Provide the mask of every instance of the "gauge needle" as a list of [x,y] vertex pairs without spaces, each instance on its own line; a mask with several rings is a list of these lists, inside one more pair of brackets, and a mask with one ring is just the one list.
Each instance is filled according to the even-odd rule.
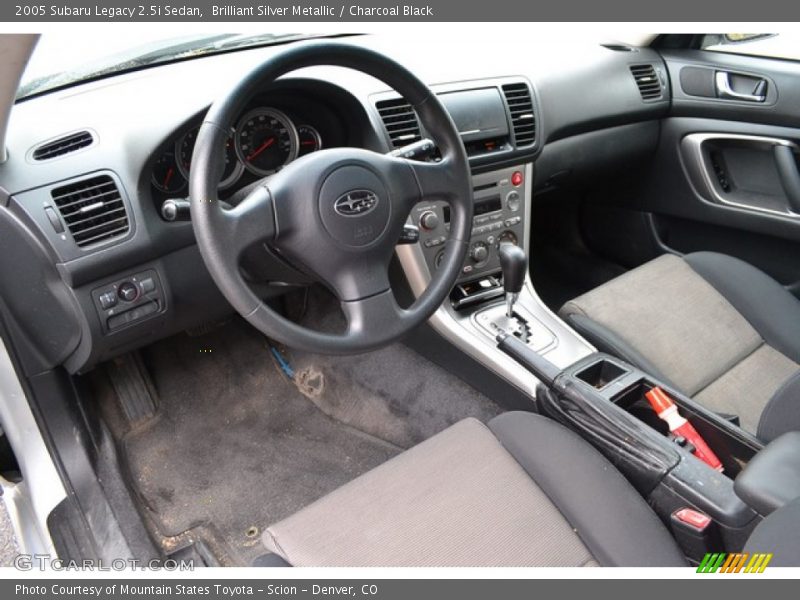
[[170,167],[167,172],[163,183],[163,188],[167,188],[172,177],[174,173],[174,168]]
[[261,153],[268,148],[274,143],[275,139],[273,136],[265,141],[262,145],[255,150],[249,155],[248,155],[246,159],[249,163]]

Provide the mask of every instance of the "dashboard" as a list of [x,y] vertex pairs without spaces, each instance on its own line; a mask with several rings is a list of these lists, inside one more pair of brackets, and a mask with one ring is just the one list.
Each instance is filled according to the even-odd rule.
[[[359,136],[353,133],[364,126],[348,117],[348,112],[342,105],[342,98],[331,100],[331,90],[310,82],[283,83],[278,89],[260,94],[251,100],[236,118],[227,142],[220,152],[224,157],[224,169],[219,178],[219,191],[221,199],[228,199],[258,180],[274,173],[298,158],[321,149],[359,144]],[[193,150],[203,115],[199,115],[187,125],[170,134],[160,145],[149,168],[153,197],[157,206],[167,199],[178,199],[187,197]]]
[[[111,357],[144,346],[160,338],[229,315],[232,309],[211,280],[196,246],[191,222],[165,220],[160,210],[165,201],[187,198],[193,144],[203,117],[213,101],[280,48],[267,47],[205,57],[114,76],[26,100],[14,106],[8,132],[9,160],[0,165],[0,276],[4,307],[25,326],[31,349],[22,364],[29,373],[63,364],[69,372],[82,372]],[[649,65],[657,73],[665,68],[659,55],[652,50],[618,51],[593,44],[563,46],[559,51],[531,40],[507,39],[488,48],[467,39],[408,44],[390,36],[356,36],[347,40],[387,54],[411,70],[440,96],[459,126],[469,155],[479,205],[470,262],[464,266],[464,280],[496,270],[493,249],[501,238],[524,240],[531,229],[519,200],[564,171],[580,177],[582,165],[601,166],[588,146],[563,142],[621,127],[636,128],[616,154],[620,161],[657,143],[658,120],[668,112],[670,94],[666,80],[661,99],[642,101],[630,65]],[[257,181],[306,153],[348,145],[385,153],[425,136],[403,99],[372,77],[335,67],[317,67],[292,73],[247,99],[223,148],[226,169],[219,176],[220,197],[233,205]],[[243,268],[264,299],[279,295],[290,285],[307,284],[309,277],[262,246]],[[445,205],[420,206],[412,216],[421,227],[420,248],[430,269],[435,269],[448,219]],[[33,311],[40,319],[23,318]],[[526,181],[513,183],[521,173]]]

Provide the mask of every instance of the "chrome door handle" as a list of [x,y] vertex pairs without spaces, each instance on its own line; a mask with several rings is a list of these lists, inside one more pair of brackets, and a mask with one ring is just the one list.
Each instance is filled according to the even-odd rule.
[[[732,89],[729,72],[721,71],[717,71],[715,78],[717,94],[719,98],[743,101],[761,103],[765,101],[766,97],[766,93],[760,94],[750,94],[737,92]],[[762,88],[766,91],[766,87]]]

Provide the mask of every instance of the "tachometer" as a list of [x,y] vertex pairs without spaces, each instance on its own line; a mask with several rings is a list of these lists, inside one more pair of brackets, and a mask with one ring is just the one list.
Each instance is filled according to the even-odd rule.
[[177,164],[175,153],[169,150],[162,153],[153,165],[151,179],[153,186],[165,194],[176,194],[182,191],[186,186],[187,180],[182,174]]
[[289,118],[279,111],[268,108],[258,108],[246,114],[240,121],[236,129],[236,152],[244,166],[254,174],[262,176],[270,175],[297,157],[298,147],[298,137],[296,129]]
[[309,125],[301,125],[297,127],[299,143],[298,156],[302,156],[318,150],[322,148],[322,141],[319,132],[313,127]]
[[[237,157],[233,135],[228,138],[225,147],[225,163],[219,186],[220,191],[226,189],[233,185],[240,177],[244,171],[244,167]],[[184,177],[188,180],[193,150],[199,130],[199,128],[195,128],[187,133],[179,139],[176,145],[177,164]]]

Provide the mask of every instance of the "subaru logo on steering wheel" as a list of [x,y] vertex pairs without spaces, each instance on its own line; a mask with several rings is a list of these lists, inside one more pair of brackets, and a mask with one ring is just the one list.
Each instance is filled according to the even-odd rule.
[[374,192],[364,189],[350,191],[344,194],[337,199],[334,204],[334,211],[340,215],[348,217],[363,215],[373,210],[379,204],[379,197]]

